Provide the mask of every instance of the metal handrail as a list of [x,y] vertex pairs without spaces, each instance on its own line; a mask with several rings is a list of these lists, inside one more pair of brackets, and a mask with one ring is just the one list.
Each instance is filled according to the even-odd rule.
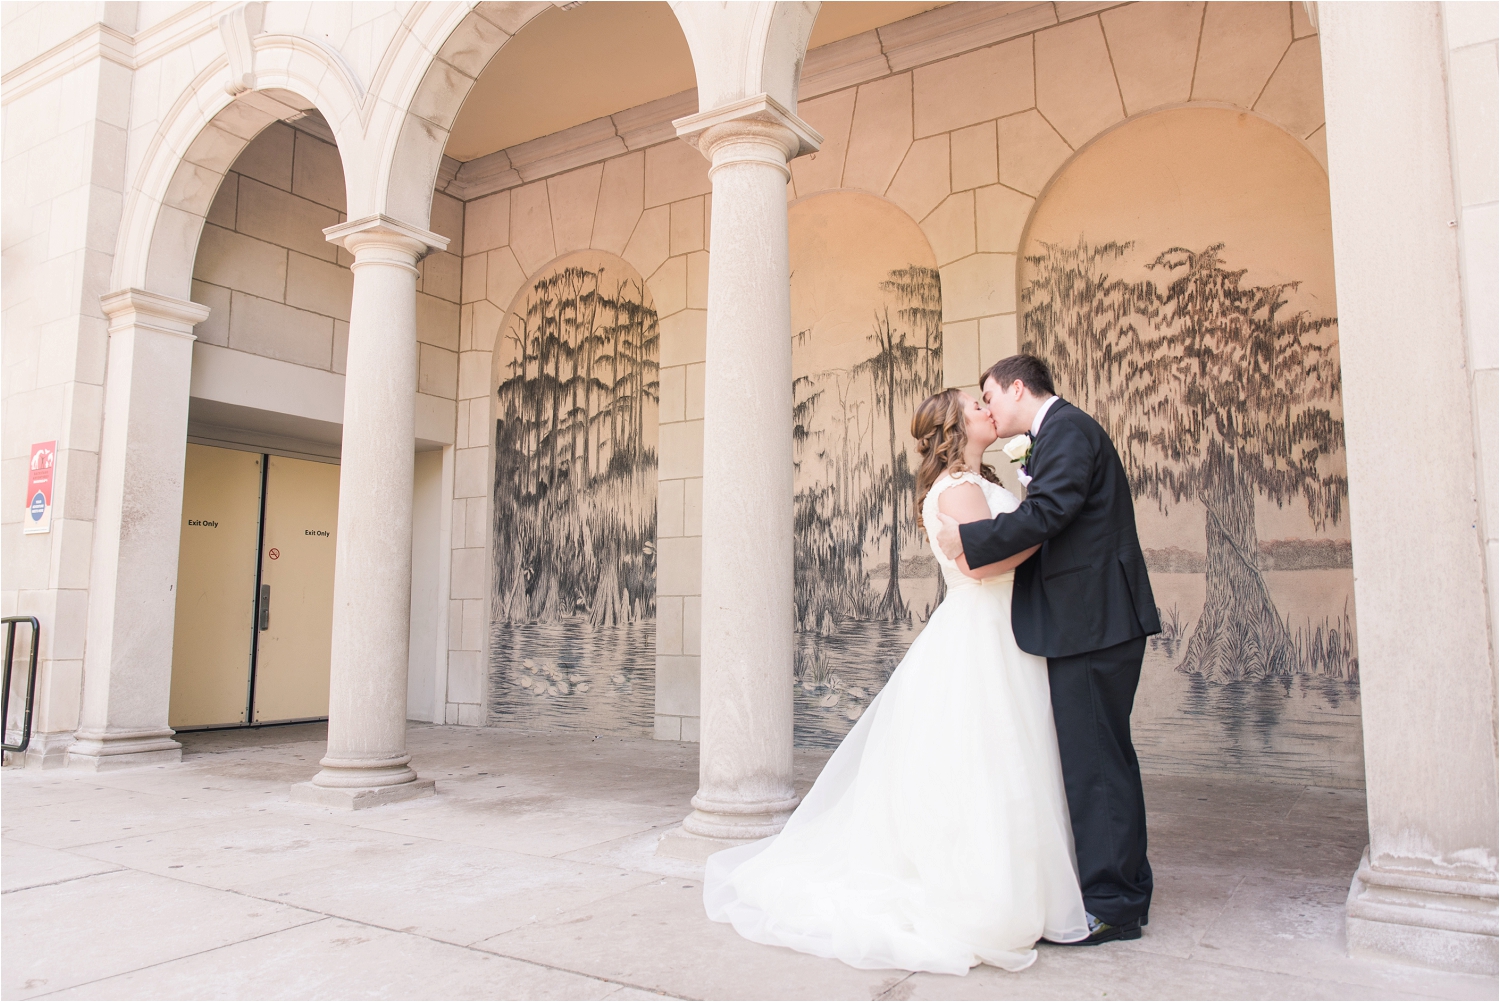
[[29,623],[31,627],[31,646],[29,658],[28,679],[23,713],[21,741],[17,744],[3,743],[3,750],[7,752],[23,752],[28,749],[31,733],[39,644],[39,620],[32,616],[19,616],[0,619],[6,627],[5,658],[3,673],[3,688],[0,692],[0,728],[8,728],[11,685],[16,626],[21,623]]

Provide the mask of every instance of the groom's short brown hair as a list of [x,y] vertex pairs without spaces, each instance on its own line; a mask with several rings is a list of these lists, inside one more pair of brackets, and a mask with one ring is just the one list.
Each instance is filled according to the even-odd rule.
[[995,363],[981,375],[980,384],[982,388],[986,380],[994,379],[1000,387],[1008,387],[1019,379],[1033,396],[1048,397],[1056,393],[1049,367],[1041,358],[1028,354],[1016,354],[1002,359]]

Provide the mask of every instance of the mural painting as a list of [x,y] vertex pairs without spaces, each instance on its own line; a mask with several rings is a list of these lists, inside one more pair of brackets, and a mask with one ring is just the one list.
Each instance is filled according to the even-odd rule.
[[1064,169],[1033,216],[1020,267],[1021,348],[1050,360],[1062,394],[1093,414],[1110,432],[1127,467],[1164,632],[1151,640],[1134,718],[1137,748],[1147,771],[1242,773],[1334,785],[1359,784],[1363,774],[1351,562],[1344,508],[1347,490],[1326,176],[1311,154],[1279,129],[1253,116],[1216,109],[1187,109],[1150,115],[1104,137]]
[[566,256],[547,268],[518,295],[496,338],[494,509],[488,723],[544,729],[585,729],[596,733],[651,734],[654,697],[655,543],[657,516],[658,321],[646,284],[626,262],[607,255],[585,252]]
[[791,295],[793,320],[795,511],[795,735],[798,746],[834,748],[876,695],[941,597],[938,570],[916,525],[913,507],[915,448],[908,431],[914,406],[942,385],[941,301],[937,268],[923,233],[900,209],[869,195],[838,191],[801,201],[790,209]]

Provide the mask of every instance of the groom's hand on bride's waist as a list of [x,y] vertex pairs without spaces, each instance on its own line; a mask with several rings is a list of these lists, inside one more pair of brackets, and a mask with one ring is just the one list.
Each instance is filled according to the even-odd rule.
[[941,525],[936,535],[939,547],[948,559],[958,561],[963,554],[963,545],[959,530],[959,523],[950,516],[938,511],[937,516]]

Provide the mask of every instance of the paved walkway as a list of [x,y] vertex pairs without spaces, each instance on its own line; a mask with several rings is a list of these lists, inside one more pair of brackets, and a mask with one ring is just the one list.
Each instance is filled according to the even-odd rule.
[[[1496,998],[1497,981],[1356,961],[1342,955],[1342,907],[1366,837],[1363,796],[1351,791],[1153,777],[1146,786],[1158,888],[1150,925],[1141,941],[1087,949],[1043,948],[1038,963],[1018,975],[981,966],[964,978],[867,971],[746,942],[703,917],[698,866],[654,855],[656,839],[679,821],[696,784],[696,745],[413,725],[408,739],[420,772],[438,780],[438,797],[354,813],[290,804],[287,788],[311,775],[322,752],[321,725],[186,735],[183,764],[101,774],[3,770],[3,950],[0,992],[5,999],[36,998],[508,998],[954,998]],[[810,782],[823,758],[799,756],[799,771]]]

